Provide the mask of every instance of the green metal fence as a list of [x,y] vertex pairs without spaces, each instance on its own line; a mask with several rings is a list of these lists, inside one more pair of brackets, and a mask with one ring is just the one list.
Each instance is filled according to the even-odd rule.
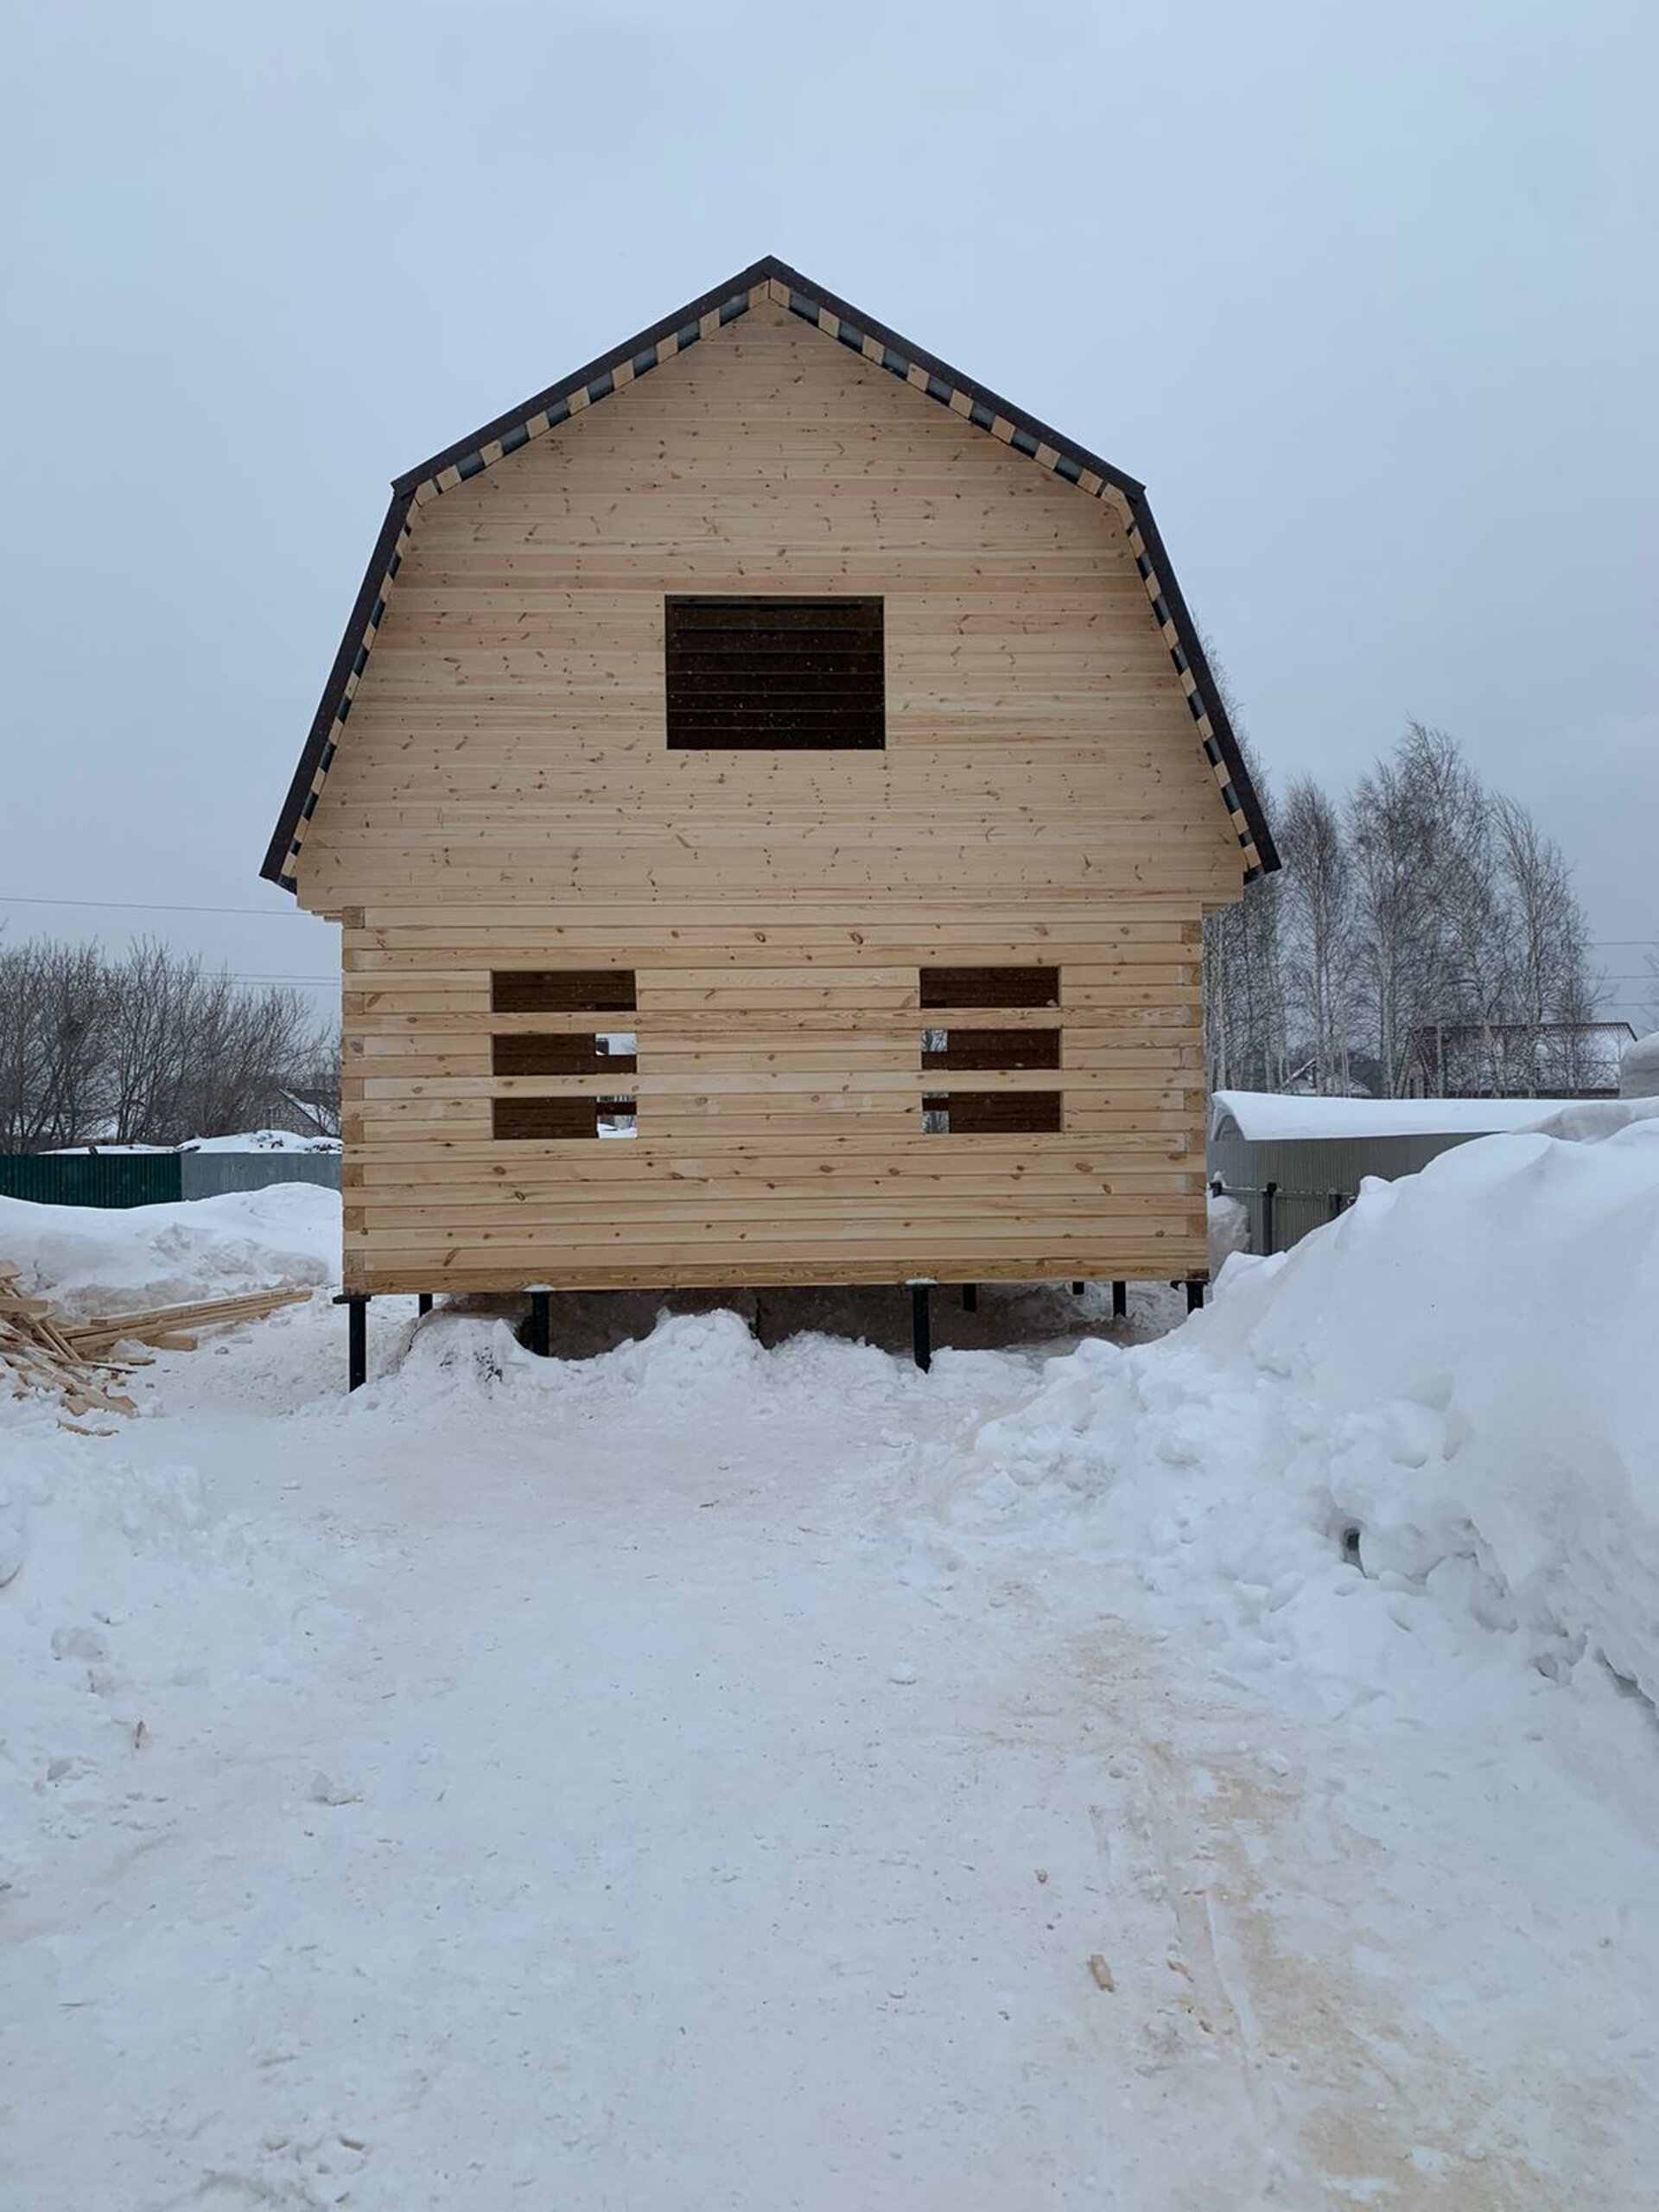
[[60,1205],[118,1208],[178,1201],[183,1197],[181,1158],[175,1153],[0,1155],[0,1196]]

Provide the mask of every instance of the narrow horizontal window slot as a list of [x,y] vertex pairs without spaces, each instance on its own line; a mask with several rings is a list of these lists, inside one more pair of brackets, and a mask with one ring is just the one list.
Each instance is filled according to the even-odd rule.
[[976,968],[925,968],[920,970],[921,1005],[925,1007],[1020,1007],[1058,1005],[1060,969],[1052,966],[1009,966]]
[[538,1013],[585,1011],[633,1011],[636,1001],[633,970],[524,970],[495,971],[492,976],[492,1010],[498,1013]]
[[1059,1069],[1060,1064],[1060,1033],[1058,1028],[1001,1030],[969,1028],[924,1032],[923,1067],[929,1069],[968,1070]]
[[1063,1130],[1063,1096],[1059,1091],[955,1092],[925,1095],[923,1099],[925,1135],[1059,1133]]
[[492,1101],[493,1134],[497,1140],[543,1141],[634,1135],[637,1125],[635,1102],[626,1099],[594,1096],[545,1098],[498,1098]]
[[626,1051],[613,1052],[610,1046],[624,1040],[598,1033],[497,1033],[493,1039],[493,1072],[498,1076],[632,1073],[637,1068],[632,1033],[626,1038]]

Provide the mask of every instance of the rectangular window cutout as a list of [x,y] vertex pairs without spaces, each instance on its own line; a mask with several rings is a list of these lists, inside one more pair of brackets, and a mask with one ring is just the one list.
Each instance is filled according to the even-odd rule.
[[495,971],[492,976],[492,1010],[498,1013],[543,1013],[582,1011],[633,1011],[635,1005],[635,977],[633,970],[526,970]]
[[886,744],[883,602],[880,598],[768,596],[670,596],[664,601],[667,746],[682,749],[882,749]]
[[593,1096],[548,1098],[496,1098],[492,1103],[493,1136],[499,1141],[552,1141],[634,1136],[637,1127],[635,1102],[630,1099]]
[[1059,1029],[957,1029],[924,1032],[923,1066],[927,1069],[974,1070],[1058,1069],[1061,1065]]
[[1063,1130],[1062,1093],[1027,1091],[959,1092],[924,1096],[924,1134],[936,1135],[1059,1133]]
[[496,1034],[493,1039],[493,1072],[497,1076],[523,1076],[632,1073],[637,1068],[632,1033],[625,1037],[575,1033],[568,1034],[550,1033]]
[[921,1002],[922,1007],[992,1007],[1057,1006],[1059,1002],[1059,969],[1056,967],[1000,966],[980,968],[935,968],[920,969]]

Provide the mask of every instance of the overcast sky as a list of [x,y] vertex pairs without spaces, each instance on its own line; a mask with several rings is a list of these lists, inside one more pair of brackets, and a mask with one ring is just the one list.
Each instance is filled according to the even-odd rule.
[[[1650,0],[1322,0],[1104,4],[837,5],[311,0],[10,0],[0,208],[11,334],[0,368],[10,442],[0,575],[11,741],[0,830],[0,908],[13,934],[159,932],[248,975],[332,976],[334,938],[256,873],[395,474],[764,253],[772,251],[1145,480],[1194,613],[1215,641],[1273,779],[1311,767],[1339,789],[1414,715],[1456,733],[1487,777],[1528,803],[1573,858],[1609,976],[1639,976],[1659,923],[1659,683],[1655,639],[1659,11]],[[16,902],[25,899],[251,908],[217,916]],[[1630,1013],[1659,991],[1615,982],[1609,1007]]]

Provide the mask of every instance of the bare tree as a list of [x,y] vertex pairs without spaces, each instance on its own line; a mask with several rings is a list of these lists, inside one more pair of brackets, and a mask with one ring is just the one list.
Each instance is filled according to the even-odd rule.
[[1325,1090],[1360,1085],[1395,1096],[1414,1079],[1434,1090],[1576,1092],[1595,1086],[1606,1047],[1592,1032],[1597,998],[1585,920],[1563,855],[1519,803],[1488,791],[1448,734],[1413,722],[1390,755],[1370,768],[1340,809],[1311,777],[1297,779],[1277,815],[1285,869],[1268,899],[1254,886],[1238,906],[1205,922],[1206,1046],[1211,1084],[1273,1088],[1294,1080]]
[[36,1151],[74,1141],[78,1129],[99,1115],[104,1097],[103,1034],[109,1003],[109,976],[97,949],[35,941],[8,948],[0,961],[0,1138],[10,1151]]
[[249,990],[153,941],[137,944],[122,958],[111,959],[96,946],[72,946],[36,940],[0,952],[0,1147],[31,1152],[85,1142],[175,1144],[194,1135],[225,1134],[263,1125],[315,1127],[316,1112],[296,1103],[314,1094],[327,1114],[329,1060],[338,1061],[331,1034],[318,1027],[298,994],[286,989]]
[[310,1061],[298,1067],[289,1093],[296,1116],[310,1134],[337,1138],[340,1132],[341,1096],[341,1068],[340,1041],[337,1032],[319,1033]]
[[[1280,877],[1258,877],[1238,902],[1205,916],[1203,925],[1205,1055],[1211,1088],[1276,1089],[1285,1074],[1284,998],[1280,944]],[[1271,817],[1271,795],[1266,774],[1243,727],[1241,713],[1213,645],[1206,637],[1204,646],[1217,691],[1232,727],[1251,785]]]
[[1591,977],[1586,920],[1561,849],[1541,832],[1525,808],[1501,795],[1492,801],[1492,817],[1501,870],[1510,965],[1507,979],[1510,1020],[1535,1032],[1530,1054],[1535,1088],[1541,1093],[1571,1092],[1593,1085],[1599,1075],[1584,1027],[1595,1019],[1597,993]]
[[1422,901],[1418,876],[1418,836],[1402,775],[1395,763],[1382,762],[1359,780],[1347,810],[1347,831],[1353,857],[1355,894],[1355,980],[1361,1008],[1358,1040],[1376,1066],[1380,1095],[1395,1096],[1404,1078],[1406,1051],[1421,967]]
[[1293,781],[1277,816],[1277,834],[1285,865],[1281,897],[1283,981],[1291,1058],[1304,1065],[1315,1091],[1343,1093],[1351,1089],[1352,1043],[1357,1007],[1352,968],[1354,951],[1354,869],[1339,813],[1313,779],[1305,776]]

